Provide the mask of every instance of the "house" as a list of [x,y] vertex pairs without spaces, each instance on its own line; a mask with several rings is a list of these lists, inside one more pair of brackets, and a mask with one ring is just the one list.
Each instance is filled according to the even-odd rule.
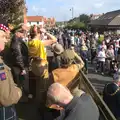
[[46,25],[53,26],[55,25],[55,19],[53,18],[48,18],[41,16],[27,16],[27,20],[28,24],[33,25],[44,25],[42,24]]
[[44,17],[42,16],[27,16],[27,22],[31,25],[40,25],[44,23]]
[[94,14],[90,15],[91,19],[91,20],[95,20],[99,18],[99,17],[103,15],[101,14],[95,14],[97,15]]
[[120,29],[120,10],[116,10],[116,11],[107,12],[107,13],[102,15],[102,16],[95,20],[90,20],[92,21],[88,24],[93,28],[97,28],[110,29]]

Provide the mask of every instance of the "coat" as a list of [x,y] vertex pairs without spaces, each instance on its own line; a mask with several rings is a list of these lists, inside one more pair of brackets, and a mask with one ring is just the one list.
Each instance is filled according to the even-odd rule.
[[29,59],[28,52],[28,48],[24,41],[23,42],[22,38],[18,38],[17,36],[14,36],[12,39],[10,47],[11,52],[12,56],[12,62],[13,60],[12,65],[15,66],[16,66],[20,68],[20,70],[24,70],[24,68],[29,66]]
[[22,96],[22,92],[21,91],[16,85],[13,80],[13,79],[10,68],[4,64],[3,60],[2,60],[0,56],[0,105],[5,106],[10,106],[17,103],[21,97]]

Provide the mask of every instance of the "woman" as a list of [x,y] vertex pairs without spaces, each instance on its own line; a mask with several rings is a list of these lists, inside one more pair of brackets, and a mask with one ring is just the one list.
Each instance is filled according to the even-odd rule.
[[[33,61],[38,60],[39,62],[38,61],[39,65],[41,62],[41,66],[43,63],[43,65],[47,64],[47,55],[46,51],[45,46],[49,46],[54,43],[56,42],[56,38],[47,32],[46,31],[45,29],[40,29],[39,27],[35,26],[33,26],[30,31],[31,40],[28,42],[29,52],[30,57],[31,57],[35,60]],[[40,40],[41,34],[43,34],[44,32],[47,36],[48,40],[42,41]],[[36,74],[35,75],[39,76],[41,75],[38,70],[35,69],[35,71],[32,71]]]
[[[38,28],[40,27],[35,26],[33,26],[30,31],[31,40],[28,43],[29,50],[29,54],[32,59],[31,65],[32,67],[32,72],[33,72],[35,76],[39,76],[36,78],[40,80],[36,80],[36,98],[40,103],[40,97],[43,96],[44,92],[46,92],[47,86],[46,81],[48,78],[48,69],[47,54],[45,48],[45,46],[48,46],[56,42],[56,38],[52,35],[45,31],[47,30],[43,29]],[[46,34],[48,39],[44,41],[42,41],[40,40],[41,34],[42,34],[44,33]]]

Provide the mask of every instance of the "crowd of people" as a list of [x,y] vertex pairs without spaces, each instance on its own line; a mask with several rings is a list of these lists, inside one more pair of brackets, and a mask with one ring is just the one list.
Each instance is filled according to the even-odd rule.
[[[65,48],[56,40],[58,39],[43,28],[43,27],[35,25],[30,27],[25,24],[20,24],[17,28],[10,29],[8,25],[5,21],[1,20],[0,23],[0,120],[16,120],[20,117],[16,113],[15,104],[22,103],[28,103],[32,100],[37,104],[39,113],[43,120],[48,119],[46,114],[46,108],[51,114],[51,118],[48,120],[74,120],[72,119],[81,120],[87,119],[92,120],[99,120],[99,111],[97,106],[91,97],[91,96],[87,95],[84,91],[77,89],[70,91],[66,86],[75,79],[80,70],[84,67],[84,63],[82,59],[75,51],[73,45],[71,45],[67,48]],[[46,54],[49,46],[51,49],[53,54],[52,58]],[[52,115],[57,112],[61,113],[58,116]],[[51,68],[51,58],[53,67]],[[76,96],[72,94],[76,94]],[[30,78],[35,78],[33,79]]]
[[61,31],[58,37],[58,41],[65,47],[63,48],[69,48],[71,45],[75,47],[77,52],[78,53],[80,54],[85,64],[85,70],[87,74],[88,72],[88,61],[91,61],[91,64],[95,63],[94,68],[96,73],[100,72],[103,76],[105,74],[112,75],[117,72],[119,72],[120,47],[120,41],[119,34],[106,32],[102,33],[101,34],[97,32],[95,33],[89,32],[91,31],[83,32],[79,30],[66,30],[62,32]]
[[97,32],[95,33],[89,32],[85,32],[72,30],[68,30],[67,32],[65,31],[61,34],[63,34],[62,37],[58,37],[60,42],[66,40],[66,44],[64,41],[63,44],[64,48],[66,48],[72,45],[73,46],[75,47],[77,52],[82,58],[82,59],[84,62],[85,73],[88,73],[88,63],[89,61],[92,65],[94,69],[95,73],[101,72],[101,75],[106,75],[111,76],[113,77],[113,81],[107,83],[104,88],[103,93],[103,99],[109,108],[117,119],[118,120],[120,119],[120,115],[119,110],[120,112],[120,105],[119,107],[120,101],[119,102],[120,92],[120,88],[119,90],[120,82],[120,74],[119,76],[120,70],[120,38],[119,34],[115,33],[105,32],[101,34]]
[[[43,120],[48,120],[47,115],[46,108],[47,108],[52,117],[48,119],[50,120],[99,120],[100,114],[97,106],[91,97],[81,90],[77,88],[70,91],[67,85],[72,82],[79,73],[80,70],[83,70],[87,75],[88,71],[88,62],[90,61],[92,65],[96,64],[94,67],[96,73],[100,72],[103,76],[107,72],[107,74],[113,74],[114,82],[106,85],[104,89],[103,96],[104,100],[115,116],[115,117],[119,119],[119,112],[115,111],[120,109],[110,102],[118,96],[119,88],[119,76],[120,42],[119,35],[107,33],[108,32],[103,33],[102,35],[97,33],[93,33],[89,31],[85,32],[78,30],[58,29],[57,32],[51,33],[42,26],[28,26],[25,24],[20,24],[17,28],[10,29],[8,25],[5,21],[1,20],[0,23],[0,120],[17,120],[19,116],[16,115],[15,105],[19,102],[24,103],[28,103],[32,99],[38,106],[38,108]],[[53,115],[53,114],[59,111],[59,116]],[[111,97],[115,95],[117,96],[115,98]]]

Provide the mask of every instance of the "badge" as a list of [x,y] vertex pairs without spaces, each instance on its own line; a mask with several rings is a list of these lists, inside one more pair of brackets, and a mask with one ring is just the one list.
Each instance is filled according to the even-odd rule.
[[4,70],[4,64],[2,63],[0,63],[0,70]]
[[6,80],[6,76],[5,72],[1,73],[0,74],[0,79],[1,81]]

